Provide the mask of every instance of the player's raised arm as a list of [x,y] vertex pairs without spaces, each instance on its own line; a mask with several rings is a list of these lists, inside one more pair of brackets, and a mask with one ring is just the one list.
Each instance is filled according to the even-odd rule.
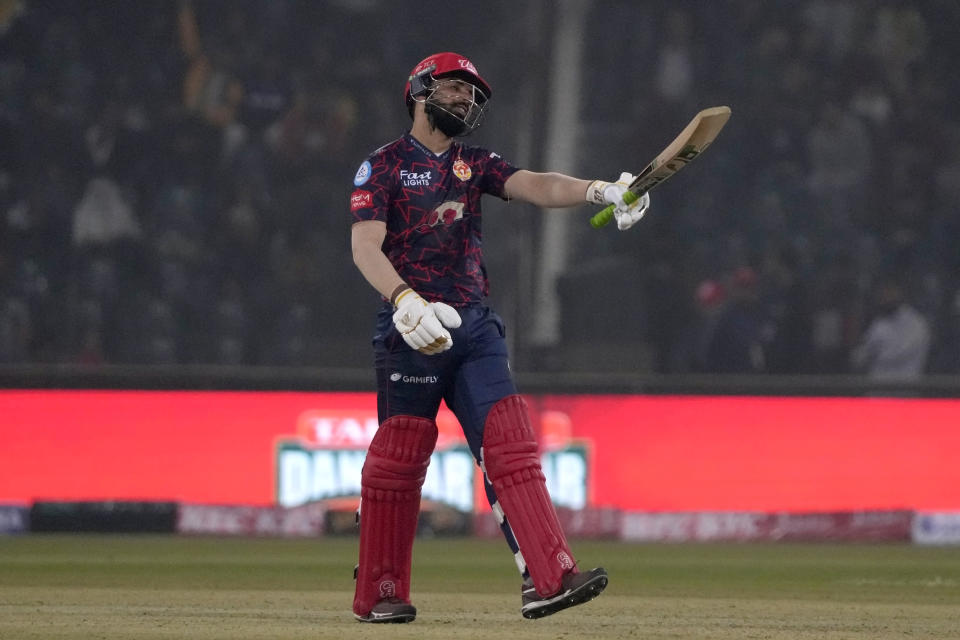
[[649,196],[646,194],[630,203],[624,202],[623,196],[635,176],[624,172],[616,182],[608,182],[601,180],[584,180],[554,172],[540,173],[527,170],[520,170],[513,174],[506,182],[504,186],[508,198],[522,200],[543,208],[558,208],[571,207],[585,202],[600,205],[611,204],[615,206],[614,215],[621,230],[628,229],[641,219],[649,207]]
[[551,208],[568,207],[583,203],[588,189],[591,185],[591,181],[576,178],[555,172],[541,173],[525,170],[519,170],[508,179],[504,186],[507,196],[511,199],[519,199],[541,207]]

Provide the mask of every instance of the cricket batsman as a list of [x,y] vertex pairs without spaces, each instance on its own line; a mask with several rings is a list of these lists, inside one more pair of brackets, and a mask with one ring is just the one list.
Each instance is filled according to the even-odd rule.
[[527,408],[511,377],[503,321],[485,302],[489,289],[482,251],[481,196],[486,193],[508,201],[518,199],[545,208],[571,207],[585,202],[598,205],[614,204],[618,229],[628,229],[642,218],[650,204],[648,194],[627,206],[622,197],[633,177],[626,172],[614,183],[518,169],[490,150],[463,144],[457,140],[479,127],[492,92],[471,61],[458,53],[444,52],[425,57],[410,73],[403,95],[413,123],[409,132],[372,153],[358,168],[350,201],[353,262],[383,299],[373,340],[380,426],[371,443],[362,472],[359,555],[353,613],[362,622],[411,622],[417,615],[410,598],[411,557],[420,506],[421,489],[438,433],[435,419],[442,399],[457,417],[471,451],[484,474],[486,494],[522,575],[521,612],[525,618],[540,618],[593,599],[606,587],[608,578],[603,567],[581,572],[566,540],[546,488]]

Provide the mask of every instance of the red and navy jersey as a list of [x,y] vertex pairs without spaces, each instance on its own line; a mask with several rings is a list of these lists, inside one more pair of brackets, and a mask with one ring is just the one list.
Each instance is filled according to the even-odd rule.
[[504,183],[517,169],[489,150],[455,142],[443,155],[433,153],[408,133],[401,138],[377,150],[363,162],[354,179],[355,188],[351,197],[352,222],[375,220],[384,221],[388,227],[382,249],[403,280],[428,301],[441,301],[458,306],[480,302],[488,294],[488,282],[482,254],[481,211],[481,196],[486,193],[505,199]]

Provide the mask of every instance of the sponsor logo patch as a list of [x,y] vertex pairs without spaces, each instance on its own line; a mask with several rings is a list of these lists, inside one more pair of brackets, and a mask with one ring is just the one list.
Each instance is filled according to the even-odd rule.
[[413,186],[429,186],[432,175],[432,171],[427,171],[419,173],[405,170],[400,170],[400,178],[404,186],[410,187]]
[[401,377],[401,381],[406,383],[417,384],[434,384],[439,380],[438,376],[407,376],[405,375]]
[[430,58],[425,60],[416,66],[416,67],[413,71],[413,75],[410,76],[410,80],[415,75],[419,73],[431,65],[435,64],[435,58]]
[[372,207],[372,193],[364,190],[358,190],[353,193],[351,197],[351,213],[361,209]]
[[462,181],[468,181],[472,176],[472,171],[470,166],[461,159],[458,158],[453,165],[453,173]]
[[399,372],[395,372],[390,375],[390,380],[393,382],[401,382],[413,384],[434,384],[438,382],[439,377],[434,375],[428,376],[416,376],[406,375]]
[[359,168],[354,178],[353,184],[359,187],[366,183],[369,179],[372,171],[372,167],[370,161],[364,161]]

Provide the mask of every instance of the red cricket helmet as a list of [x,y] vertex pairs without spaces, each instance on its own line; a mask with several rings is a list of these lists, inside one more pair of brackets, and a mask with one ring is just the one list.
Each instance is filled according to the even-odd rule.
[[441,77],[460,77],[479,88],[487,101],[493,95],[490,86],[479,74],[476,68],[470,60],[464,56],[453,52],[440,52],[429,56],[417,64],[411,72],[405,86],[404,98],[408,108],[412,110],[412,105],[414,98],[425,94],[433,79]]

